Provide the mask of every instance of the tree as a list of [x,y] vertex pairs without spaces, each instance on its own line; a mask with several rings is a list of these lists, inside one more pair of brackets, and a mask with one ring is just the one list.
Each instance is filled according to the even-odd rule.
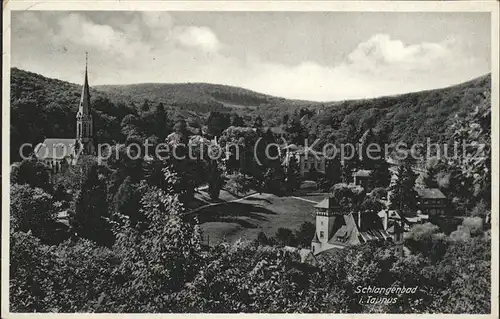
[[231,126],[240,127],[246,126],[245,125],[242,117],[236,114],[233,114],[231,120]]
[[129,114],[123,118],[121,122],[121,132],[125,138],[130,139],[128,138],[137,137],[141,138],[145,137],[144,130],[142,126],[142,121],[136,116],[132,114]]
[[265,233],[261,231],[260,233],[259,231],[257,238],[256,237],[256,242],[258,245],[267,246],[271,244],[271,239],[268,238]]
[[272,313],[281,312],[317,312],[320,308],[318,300],[315,296],[322,293],[309,292],[309,279],[312,272],[311,267],[300,263],[300,256],[295,252],[290,252],[281,248],[260,246],[247,242],[239,241],[231,245],[219,245],[212,250],[213,260],[199,272],[190,285],[179,294],[177,308],[172,311],[179,312],[190,312],[241,313],[268,312]]
[[101,245],[111,245],[113,242],[113,237],[110,231],[109,225],[106,220],[109,216],[108,212],[107,191],[106,192],[105,176],[99,172],[99,167],[95,163],[89,167],[87,172],[85,172],[85,176],[79,191],[75,194],[74,213],[72,224],[79,236],[89,239]]
[[52,304],[45,301],[46,295],[49,295],[52,289],[51,281],[54,277],[53,272],[57,270],[55,260],[55,256],[42,244],[39,239],[29,234],[22,232],[12,232],[10,238],[10,274],[9,278],[10,294],[10,311],[17,312],[46,312],[50,311]]
[[193,198],[194,194],[195,186],[195,182],[193,178],[191,178],[190,174],[186,174],[186,171],[179,170],[179,168],[170,164],[168,164],[162,168],[163,178],[164,176],[166,189],[164,190],[168,193],[177,195],[177,199],[183,204],[187,203]]
[[329,189],[334,185],[341,182],[342,180],[342,166],[340,160],[335,156],[336,157],[326,159],[325,164],[325,171],[324,180],[321,186],[322,190],[327,190]]
[[431,258],[434,261],[442,258],[445,253],[447,246],[447,237],[440,231],[439,227],[431,223],[426,223],[424,224],[418,224],[412,227],[405,240],[405,244],[414,252],[423,254],[423,256]]
[[437,179],[438,169],[435,167],[437,166],[431,166],[428,168],[423,181],[424,183],[427,188],[439,188],[438,182]]
[[283,167],[280,166],[276,167],[267,168],[264,173],[263,176],[260,189],[270,193],[280,195],[284,192],[286,187],[285,182],[285,173]]
[[263,121],[261,117],[259,116],[257,116],[254,121],[253,126],[253,128],[255,128],[259,129],[263,127]]
[[212,199],[218,199],[220,195],[220,192],[224,183],[224,178],[222,174],[222,171],[218,164],[216,160],[208,160],[208,191]]
[[[164,105],[160,102],[157,106],[155,110],[154,118],[155,120],[155,127],[156,129],[154,134],[158,136],[159,140],[163,141],[165,138],[169,129],[168,125],[172,123],[168,123]],[[171,125],[170,128],[171,130]]]
[[120,253],[122,259],[116,271],[123,276],[121,287],[114,295],[109,296],[111,305],[116,299],[124,312],[166,312],[173,309],[179,301],[175,299],[175,294],[185,287],[187,283],[192,282],[201,267],[201,235],[199,227],[183,220],[183,208],[176,195],[170,195],[156,187],[147,187],[143,195],[141,212],[146,218],[148,227],[140,232],[125,226],[112,249]]
[[344,183],[348,183],[352,182],[352,174],[354,167],[355,169],[355,164],[353,161],[349,160],[345,160],[343,163],[342,168],[342,182]]
[[144,113],[149,112],[150,108],[149,100],[147,99],[145,99],[142,104],[140,108],[140,111]]
[[300,114],[296,113],[291,117],[293,118],[289,119],[285,130],[287,134],[288,138],[287,138],[289,142],[298,145],[304,145],[305,131],[300,120]]
[[418,195],[414,188],[417,175],[413,171],[410,161],[406,161],[398,168],[397,179],[394,184],[390,188],[390,205],[391,209],[397,210],[405,216],[412,216],[416,214],[418,199]]
[[336,199],[343,211],[348,212],[357,212],[359,209],[364,197],[364,191],[362,187],[358,185],[351,185],[343,183],[339,183],[332,187],[332,196]]
[[279,228],[274,236],[274,237],[276,241],[279,246],[293,246],[295,242],[295,238],[293,233],[290,229],[286,228]]
[[209,116],[207,120],[207,126],[210,133],[214,136],[220,136],[225,129],[230,126],[231,122],[230,123],[230,118],[226,114],[218,112],[210,112]]
[[254,185],[254,183],[245,175],[241,173],[237,173],[228,177],[227,187],[229,191],[239,195],[244,195],[248,193]]
[[26,184],[22,185],[13,184],[10,189],[10,227],[12,231],[16,231],[29,232],[43,240],[49,240],[52,234],[55,210],[53,197],[40,188],[33,188]]
[[41,162],[35,159],[24,159],[20,164],[11,166],[11,184],[15,183],[18,184],[27,184],[33,187],[37,187],[42,189],[48,192],[52,192],[52,185],[50,181],[50,177],[48,168],[44,166]]
[[114,197],[114,211],[119,214],[127,216],[130,220],[131,226],[136,226],[138,222],[144,219],[140,212],[140,204],[141,194],[138,188],[139,185],[133,183],[132,178],[128,175],[120,186],[117,192]]
[[373,152],[371,147],[374,145],[380,145],[376,142],[378,142],[377,137],[372,129],[367,129],[364,133],[359,140],[360,145],[358,157],[360,164],[363,169],[372,170],[375,168],[375,163],[377,157],[378,159],[381,155],[380,152],[377,154]]
[[385,188],[389,186],[390,185],[391,177],[391,173],[389,169],[389,165],[385,159],[386,158],[381,158],[373,161],[373,170],[371,174],[372,184],[375,187],[380,187]]
[[314,224],[310,222],[306,222],[302,223],[298,230],[295,231],[295,235],[296,243],[299,247],[308,248],[310,248],[311,244],[311,240],[316,230]]
[[300,187],[300,169],[299,164],[295,156],[290,156],[290,157],[287,164],[285,172],[285,179],[286,189],[288,192],[292,192],[296,190]]
[[378,200],[387,199],[387,195],[388,193],[386,188],[378,187],[376,188],[374,188],[370,193],[370,194],[373,198]]

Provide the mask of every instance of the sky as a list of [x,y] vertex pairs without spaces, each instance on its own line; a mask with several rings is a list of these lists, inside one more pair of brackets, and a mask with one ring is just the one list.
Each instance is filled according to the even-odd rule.
[[491,72],[490,13],[318,12],[231,12],[77,11],[12,11],[11,65],[49,77],[82,84],[85,64],[85,51],[89,53],[89,85],[111,84],[204,82],[237,86],[281,97],[318,101],[329,101],[382,96],[445,87],[463,82]]

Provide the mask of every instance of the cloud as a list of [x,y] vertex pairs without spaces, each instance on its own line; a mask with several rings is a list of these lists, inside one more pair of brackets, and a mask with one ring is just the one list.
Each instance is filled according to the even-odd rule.
[[115,57],[119,57],[128,59],[136,57],[140,52],[149,49],[145,45],[136,39],[132,38],[130,34],[115,29],[109,25],[95,23],[87,19],[79,13],[72,13],[59,20],[59,25],[60,31],[54,36],[52,40],[63,45],[73,44],[83,48],[106,53]]
[[202,27],[191,26],[189,27],[180,27],[176,30],[175,39],[182,45],[186,47],[193,47],[198,48],[206,52],[217,52],[220,48],[221,44],[220,44],[219,40],[215,34],[210,28],[202,26]]
[[388,34],[378,34],[373,36],[368,40],[359,44],[353,52],[348,57],[349,64],[354,65],[361,71],[374,71],[383,68],[397,68],[403,71],[408,70],[427,70],[437,66],[453,57],[453,52],[451,46],[454,44],[452,40],[447,40],[437,43],[426,43],[406,45],[401,40],[392,39]]
[[489,72],[489,66],[476,58],[465,53],[464,46],[459,40],[453,38],[433,43],[427,42],[416,44],[406,44],[385,34],[377,34],[361,43],[349,54],[344,62],[334,66],[325,66],[309,60],[293,66],[276,63],[258,62],[252,67],[259,70],[253,79],[246,82],[247,87],[266,93],[301,99],[309,99],[323,101],[356,98],[363,98],[404,93],[409,92],[443,87],[459,83]]
[[173,25],[173,20],[170,14],[166,12],[152,11],[143,11],[145,12],[141,12],[143,22],[148,26],[153,29],[170,29]]
[[[476,57],[459,38],[449,38],[434,42],[406,43],[387,34],[376,34],[360,42],[338,63],[329,65],[312,60],[304,60],[294,64],[287,64],[253,55],[252,47],[247,47],[244,38],[238,43],[223,43],[215,31],[205,25],[184,25],[166,12],[135,12],[120,16],[89,16],[83,13],[26,13],[13,14],[13,65],[49,76],[79,83],[81,79],[83,52],[90,51],[91,84],[119,84],[149,82],[207,82],[239,86],[265,93],[290,98],[326,101],[381,96],[442,87],[462,82],[490,71],[489,63]],[[326,52],[329,48],[319,48]]]

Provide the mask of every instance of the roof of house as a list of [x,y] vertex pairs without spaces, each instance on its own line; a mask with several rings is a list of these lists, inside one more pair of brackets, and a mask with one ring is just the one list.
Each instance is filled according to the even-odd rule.
[[321,150],[317,150],[313,148],[310,147],[306,148],[304,146],[293,144],[288,144],[290,145],[285,145],[281,146],[281,149],[286,150],[292,153],[294,153],[298,155],[303,156],[307,155],[308,157],[313,158],[316,156],[320,157],[324,156],[324,154]]
[[392,225],[391,226],[387,228],[387,233],[392,234],[390,235],[399,233],[400,234],[404,232],[404,228],[398,223],[392,223]]
[[332,217],[335,218],[332,229],[333,236],[329,239],[328,243],[330,244],[346,246],[358,244],[359,242],[358,238],[359,232],[357,228],[356,223],[351,213],[347,215],[338,216]]
[[61,159],[74,156],[75,154],[76,144],[79,142],[75,139],[68,139],[52,138],[48,138],[50,139],[45,139],[43,143],[38,144],[35,148],[35,156],[40,159]]
[[361,177],[367,177],[371,176],[372,171],[371,170],[367,170],[361,169],[357,171],[354,174],[354,176]]
[[337,207],[340,205],[334,197],[328,197],[324,199],[316,205],[313,207],[318,208],[328,209],[330,208]]
[[435,188],[415,188],[416,192],[418,193],[419,197],[427,199],[445,199],[446,197],[439,189]]
[[372,230],[368,230],[361,232],[359,232],[359,235],[361,243],[378,240],[385,240],[391,237],[388,233],[387,231],[380,229],[370,229]]

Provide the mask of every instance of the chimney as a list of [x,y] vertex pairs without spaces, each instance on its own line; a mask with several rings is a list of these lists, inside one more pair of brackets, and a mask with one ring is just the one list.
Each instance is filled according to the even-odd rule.
[[361,218],[362,220],[361,215],[361,211],[358,211],[358,228],[361,228]]

